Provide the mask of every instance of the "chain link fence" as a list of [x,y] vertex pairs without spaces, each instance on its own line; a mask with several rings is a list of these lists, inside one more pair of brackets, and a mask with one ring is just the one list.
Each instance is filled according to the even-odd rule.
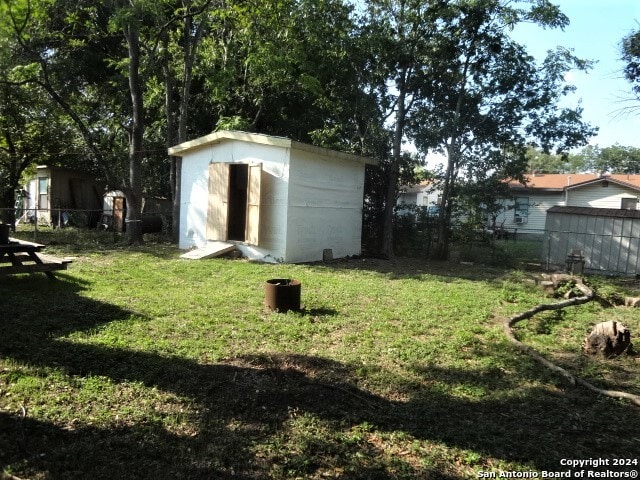
[[[111,237],[115,243],[126,233],[129,222],[126,218],[126,209],[115,209],[107,210],[95,209],[91,210],[83,209],[66,209],[62,208],[50,209],[31,208],[27,209],[18,209],[2,208],[0,212],[0,218],[4,219],[4,223],[13,223],[12,230],[19,233],[21,237],[31,239],[35,242],[40,242],[45,238],[51,238],[51,232],[57,230],[82,231],[83,236],[93,235],[97,238],[103,239]],[[160,211],[152,213],[143,213],[140,218],[142,233],[171,237],[172,211]]]

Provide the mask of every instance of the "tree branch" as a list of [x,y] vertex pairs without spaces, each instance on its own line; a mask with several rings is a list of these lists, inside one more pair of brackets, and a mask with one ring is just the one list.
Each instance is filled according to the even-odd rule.
[[625,392],[601,389],[581,378],[574,376],[566,370],[550,361],[545,358],[531,347],[521,342],[517,339],[513,330],[513,326],[519,322],[533,317],[534,315],[543,311],[558,310],[571,306],[587,303],[595,299],[596,295],[593,291],[579,281],[576,286],[581,290],[584,295],[552,304],[540,304],[503,322],[503,330],[508,339],[521,351],[528,354],[537,361],[551,370],[563,376],[573,385],[578,384],[587,388],[599,394],[614,398],[624,398],[629,400],[636,405],[640,406],[640,396]]

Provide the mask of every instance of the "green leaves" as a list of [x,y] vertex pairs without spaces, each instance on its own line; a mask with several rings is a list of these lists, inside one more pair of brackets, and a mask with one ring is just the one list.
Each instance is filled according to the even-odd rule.
[[621,58],[626,64],[623,71],[625,77],[632,85],[632,90],[640,99],[640,28],[624,37],[621,42]]
[[7,82],[20,83],[26,82],[38,77],[40,66],[36,63],[32,63],[24,65],[18,65],[10,69],[6,78]]

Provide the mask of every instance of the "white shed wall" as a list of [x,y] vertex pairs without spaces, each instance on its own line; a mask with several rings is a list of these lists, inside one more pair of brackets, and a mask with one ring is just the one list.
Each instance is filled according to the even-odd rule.
[[290,163],[286,262],[295,262],[323,260],[323,249],[331,249],[334,257],[338,258],[350,255],[359,255],[361,251],[362,210],[365,168],[362,164],[337,158],[328,157],[293,149]]
[[238,248],[251,258],[274,261],[285,256],[287,201],[287,185],[289,177],[289,148],[231,140],[208,146],[185,154],[182,161],[180,223],[179,247],[183,249],[206,246],[209,168],[209,164],[214,162],[229,163],[261,163],[263,168],[260,216],[260,241],[258,247],[238,245]]

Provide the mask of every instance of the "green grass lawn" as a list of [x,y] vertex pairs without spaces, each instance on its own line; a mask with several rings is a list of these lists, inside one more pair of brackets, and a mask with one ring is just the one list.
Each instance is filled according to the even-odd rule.
[[[503,334],[500,320],[549,300],[535,284],[536,273],[487,266],[402,259],[391,261],[360,259],[313,265],[270,265],[223,259],[185,261],[173,247],[157,244],[135,249],[58,245],[46,249],[56,254],[76,256],[69,269],[52,282],[43,275],[17,276],[0,280],[0,477],[12,479],[76,478],[415,479],[477,478],[484,471],[566,471],[560,459],[637,458],[640,444],[640,410],[626,401],[609,399],[572,385],[516,350]],[[621,320],[635,335],[640,329],[637,311],[629,308],[606,309],[596,302],[517,324],[519,337],[574,373],[602,387],[640,394],[640,360],[629,355],[606,361],[582,357],[579,346],[592,324],[609,319]],[[271,313],[263,307],[263,283],[270,278],[301,279],[304,313]],[[617,288],[637,294],[640,284],[629,280]],[[598,282],[613,289],[612,279]]]

